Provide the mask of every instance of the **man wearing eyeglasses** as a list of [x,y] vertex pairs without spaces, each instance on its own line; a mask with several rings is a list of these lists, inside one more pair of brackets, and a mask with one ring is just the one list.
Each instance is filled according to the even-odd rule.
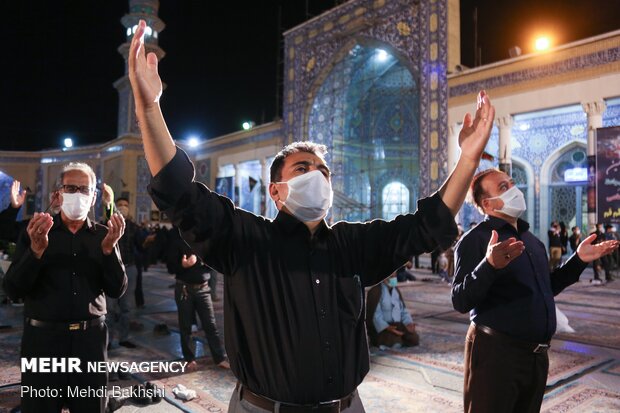
[[[87,372],[87,363],[106,361],[107,329],[105,322],[106,296],[118,298],[126,291],[127,279],[117,244],[124,231],[124,219],[117,213],[108,221],[107,228],[90,220],[87,216],[96,199],[96,177],[91,168],[83,163],[69,163],[61,171],[59,189],[60,213],[52,217],[49,213],[35,213],[17,244],[14,260],[5,277],[4,286],[11,299],[24,298],[24,329],[21,348],[21,358],[30,360],[79,358],[81,372],[37,372],[29,368],[22,368],[22,412],[59,412],[64,405],[72,411],[101,412],[105,411],[106,397],[69,397],[68,388],[91,391],[107,386],[107,373]],[[47,391],[46,395],[55,393],[58,397],[37,397],[37,391]]]

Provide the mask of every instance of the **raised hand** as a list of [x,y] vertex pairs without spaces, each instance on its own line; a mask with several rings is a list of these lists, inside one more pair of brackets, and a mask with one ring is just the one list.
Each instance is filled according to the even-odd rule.
[[522,241],[518,241],[513,237],[501,242],[498,242],[498,234],[494,229],[487,248],[486,259],[493,268],[497,269],[501,269],[505,267],[513,260],[520,255],[521,255],[525,248]]
[[29,222],[27,228],[27,233],[30,239],[30,247],[34,255],[39,260],[48,246],[49,242],[48,234],[53,224],[53,220],[50,214],[44,213],[35,213],[33,217]]
[[114,192],[112,188],[108,185],[105,183],[103,183],[102,200],[103,204],[107,207],[109,207],[109,205],[114,203]]
[[146,110],[157,106],[162,93],[162,82],[158,73],[158,60],[156,54],[151,52],[147,54],[144,39],[146,24],[145,20],[140,20],[138,26],[131,43],[128,59],[128,65],[129,77],[132,88],[136,106],[136,110]]
[[620,242],[615,240],[611,240],[602,242],[595,245],[591,244],[596,240],[597,234],[592,234],[583,240],[583,241],[578,247],[576,252],[579,258],[583,261],[588,263],[593,261],[601,257],[610,253],[616,249],[620,246]]
[[20,190],[20,181],[14,180],[11,187],[10,196],[10,202],[12,207],[16,209],[20,208],[23,204],[26,198],[26,189]]
[[495,113],[495,109],[491,104],[488,96],[485,91],[480,91],[477,100],[477,108],[474,119],[468,112],[463,119],[463,126],[459,134],[459,146],[461,150],[461,156],[465,157],[477,163],[479,162],[489,139],[492,130]]
[[197,261],[197,259],[196,255],[193,254],[188,257],[185,255],[182,256],[181,264],[183,268],[189,268],[195,265]]
[[112,252],[119,239],[123,236],[125,228],[125,221],[123,217],[118,213],[114,213],[109,219],[107,224],[108,228],[108,232],[101,244],[102,250],[105,255],[110,255]]

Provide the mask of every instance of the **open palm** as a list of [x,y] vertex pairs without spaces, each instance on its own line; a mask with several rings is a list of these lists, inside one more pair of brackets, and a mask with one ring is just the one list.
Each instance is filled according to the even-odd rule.
[[131,43],[128,60],[129,76],[137,108],[145,109],[157,105],[162,92],[162,82],[158,72],[158,60],[156,55],[152,52],[147,54],[144,39],[146,24],[144,20],[140,20],[139,24]]
[[463,126],[459,135],[459,145],[462,155],[478,163],[487,144],[492,130],[495,113],[495,109],[491,104],[489,99],[485,92],[481,91],[478,95],[477,108],[474,119],[468,112],[464,117]]
[[583,241],[579,246],[577,250],[577,253],[580,259],[585,262],[591,262],[603,256],[608,254],[614,250],[617,249],[620,244],[619,241],[612,240],[606,241],[593,245],[592,242],[596,240],[597,234],[592,234]]
[[22,206],[26,198],[26,189],[20,191],[20,181],[14,180],[11,187],[10,200],[11,206],[16,209]]

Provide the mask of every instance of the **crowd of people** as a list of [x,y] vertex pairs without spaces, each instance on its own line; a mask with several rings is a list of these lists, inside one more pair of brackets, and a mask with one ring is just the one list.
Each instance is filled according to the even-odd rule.
[[[571,229],[571,235],[569,236],[565,222],[553,221],[548,232],[549,246],[549,264],[551,271],[558,267],[565,261],[569,251],[569,246],[572,253],[576,252],[579,245],[583,239],[580,227],[574,225]],[[595,285],[601,285],[614,280],[615,274],[619,269],[620,261],[620,252],[616,251],[592,262],[592,267],[594,276],[591,282]],[[608,241],[620,241],[620,235],[618,234],[616,225],[609,223],[597,223],[594,231],[588,235],[597,235],[593,243],[596,244]],[[600,276],[604,274],[604,279]]]
[[[108,340],[123,347],[136,348],[127,333],[129,307],[146,305],[139,279],[144,270],[158,258],[166,262],[169,272],[175,275],[174,296],[177,305],[183,358],[195,367],[195,350],[190,336],[193,318],[201,319],[214,363],[231,370],[238,380],[227,408],[230,413],[272,411],[364,413],[364,408],[357,389],[370,368],[368,340],[379,347],[416,346],[420,338],[397,285],[399,276],[411,281],[414,257],[434,251],[434,268],[443,280],[450,283],[453,308],[470,314],[471,324],[465,340],[464,408],[466,412],[539,412],[549,365],[547,351],[556,326],[554,296],[577,281],[589,262],[603,269],[620,243],[605,231],[574,240],[576,251],[561,266],[563,232],[558,223],[560,246],[550,245],[550,263],[544,244],[529,231],[529,224],[520,218],[526,208],[525,198],[508,175],[494,168],[476,173],[493,126],[495,110],[484,90],[479,93],[475,115],[466,114],[458,139],[460,154],[452,173],[435,193],[419,201],[417,212],[400,215],[390,221],[376,220],[361,223],[339,222],[329,227],[325,220],[332,203],[331,171],[325,160],[326,146],[306,141],[288,144],[272,160],[268,193],[279,212],[272,221],[236,207],[230,200],[194,180],[195,170],[187,154],[176,146],[168,130],[158,101],[163,91],[155,54],[144,51],[145,21],[140,21],[130,45],[128,71],[147,162],[152,176],[148,191],[158,208],[170,217],[174,230],[160,228],[152,233],[131,220],[129,198],[114,198],[104,186],[106,218],[100,225],[87,217],[96,200],[96,176],[85,163],[70,163],[63,168],[50,199],[50,212],[35,213],[29,221],[1,226],[18,244],[3,285],[10,299],[24,299],[24,330],[21,357],[78,357],[83,361],[106,361]],[[59,412],[64,405],[72,411],[104,412],[108,401],[105,397],[40,398],[23,395],[22,412]],[[106,386],[108,375],[95,372],[86,374],[25,372],[22,376],[22,386],[57,388],[70,384],[82,388]],[[214,320],[210,282],[215,271],[223,274],[225,350]],[[486,215],[484,220],[463,234],[454,221],[469,191],[470,201]],[[10,209],[23,202],[23,193],[18,190]]]

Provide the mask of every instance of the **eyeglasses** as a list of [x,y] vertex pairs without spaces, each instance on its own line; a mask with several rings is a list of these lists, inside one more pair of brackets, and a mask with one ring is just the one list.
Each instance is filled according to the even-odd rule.
[[92,191],[93,192],[97,190],[95,189],[85,185],[83,186],[71,185],[61,185],[60,189],[65,193],[73,194],[79,191],[81,193],[85,195],[90,195]]

